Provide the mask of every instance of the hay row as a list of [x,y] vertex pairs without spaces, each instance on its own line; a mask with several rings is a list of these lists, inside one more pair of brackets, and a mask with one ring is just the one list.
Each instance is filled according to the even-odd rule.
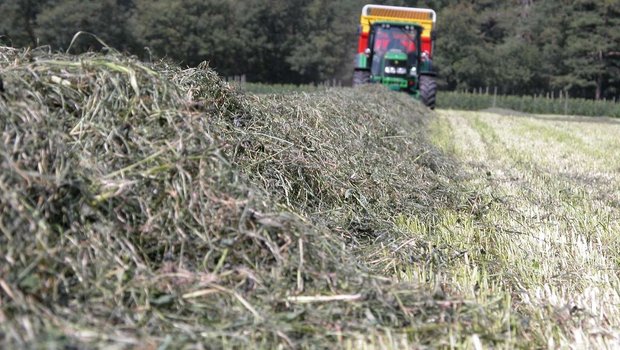
[[[118,54],[69,56],[0,47],[0,75],[4,83],[0,103],[0,345],[102,347],[111,344],[122,347],[173,342],[177,348],[202,343],[224,347],[251,346],[329,347],[341,334],[362,334],[369,329],[408,329],[431,322],[441,310],[430,293],[418,286],[397,284],[389,278],[374,277],[383,267],[367,264],[362,255],[377,245],[391,245],[399,238],[391,219],[403,212],[431,221],[436,209],[456,203],[446,177],[452,165],[424,142],[424,110],[405,96],[390,94],[376,87],[356,91],[345,89],[289,96],[253,96],[233,89],[206,66],[183,70],[164,62],[151,65]],[[415,248],[393,249],[399,258],[410,259]],[[446,329],[429,327],[420,340],[429,339]]]

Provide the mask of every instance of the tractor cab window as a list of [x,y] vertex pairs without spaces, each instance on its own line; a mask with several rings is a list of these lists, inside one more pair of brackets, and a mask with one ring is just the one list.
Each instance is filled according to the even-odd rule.
[[390,26],[388,27],[378,27],[375,33],[375,37],[373,51],[376,53],[383,54],[389,50],[399,50],[407,53],[416,52],[415,34],[415,30],[394,26]]

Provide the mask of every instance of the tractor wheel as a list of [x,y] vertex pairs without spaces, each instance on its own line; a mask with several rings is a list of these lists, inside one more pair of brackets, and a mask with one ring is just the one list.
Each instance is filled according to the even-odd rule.
[[370,71],[357,70],[355,72],[354,70],[353,81],[353,87],[356,87],[364,85],[369,83],[370,81]]
[[436,94],[437,86],[435,81],[432,76],[425,75],[421,75],[419,79],[419,90],[420,96],[422,103],[431,109],[435,109],[436,99]]

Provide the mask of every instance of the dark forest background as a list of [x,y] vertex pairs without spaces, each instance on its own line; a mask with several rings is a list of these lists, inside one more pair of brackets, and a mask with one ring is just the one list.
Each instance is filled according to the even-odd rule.
[[[85,31],[93,33],[110,46],[145,59],[168,58],[183,65],[194,66],[205,60],[222,75],[246,75],[248,81],[271,83],[310,83],[333,79],[350,80],[360,12],[367,0],[125,0],[0,0],[0,43],[16,47],[33,47],[48,45],[54,50],[67,50],[76,32]],[[472,0],[398,1],[373,1],[373,3],[434,8],[438,14],[435,65],[439,72],[440,87],[447,90],[497,87],[503,94],[543,94],[550,91],[567,92],[574,97],[597,98],[617,98],[620,94],[620,0]],[[101,45],[91,37],[81,36],[71,48],[71,52],[101,49]]]

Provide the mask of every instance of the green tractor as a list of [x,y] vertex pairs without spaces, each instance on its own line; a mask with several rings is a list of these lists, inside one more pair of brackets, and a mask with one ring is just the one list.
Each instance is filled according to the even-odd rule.
[[432,68],[433,28],[437,16],[433,10],[402,7],[375,5],[366,5],[362,11],[358,49],[356,57],[353,85],[357,86],[369,83],[379,83],[387,86],[393,90],[406,92],[419,99],[431,109],[435,109],[436,91],[435,73]]

